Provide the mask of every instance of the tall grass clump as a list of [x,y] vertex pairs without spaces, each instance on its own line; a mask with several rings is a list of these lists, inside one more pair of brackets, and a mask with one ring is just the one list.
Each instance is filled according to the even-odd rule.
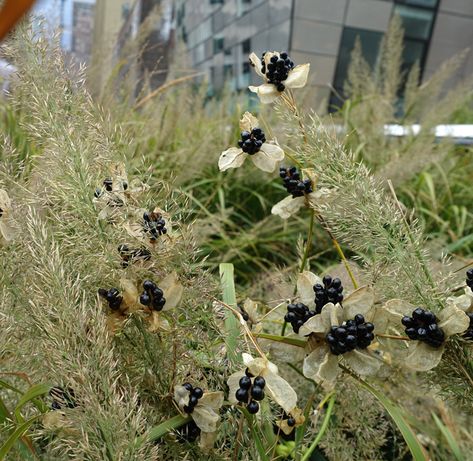
[[[398,120],[397,97],[403,81],[400,70],[399,25],[395,20],[384,42],[380,66],[371,74],[356,50],[350,76],[351,98],[342,113],[347,124],[357,114],[344,139],[314,113],[303,113],[296,94],[307,82],[310,65],[293,63],[287,53],[267,51],[261,61],[253,52],[249,57],[263,84],[249,88],[262,101],[257,115],[247,112],[231,94],[208,102],[204,89],[170,81],[158,91],[134,98],[108,99],[104,109],[88,95],[81,71],[73,76],[64,64],[59,48],[25,26],[8,42],[8,52],[18,71],[10,99],[4,102],[0,184],[1,305],[0,326],[0,459],[80,459],[137,460],[154,459],[333,460],[466,459],[471,449],[472,360],[473,274],[467,262],[456,273],[443,256],[433,255],[426,217],[409,185],[430,161],[401,174],[388,166],[427,144],[444,160],[451,154],[449,145],[435,144],[424,118],[424,145],[415,138],[401,141],[403,155],[382,133],[382,125]],[[418,101],[405,114],[417,121],[428,114],[421,88],[412,76],[406,84],[406,97]]]

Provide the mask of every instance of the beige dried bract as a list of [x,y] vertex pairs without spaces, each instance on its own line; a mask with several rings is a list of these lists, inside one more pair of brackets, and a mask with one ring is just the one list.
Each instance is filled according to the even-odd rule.
[[[158,285],[163,291],[163,295],[166,301],[162,311],[158,312],[140,304],[139,299],[140,294],[136,283],[131,280],[124,278],[120,280],[121,291],[123,299],[119,310],[114,311],[110,309],[107,315],[107,327],[110,332],[114,334],[123,327],[130,314],[136,313],[140,313],[144,315],[150,332],[154,332],[162,330],[169,331],[171,327],[168,321],[162,314],[163,311],[167,311],[177,307],[182,298],[184,288],[180,283],[175,272],[167,275]],[[107,305],[103,301],[101,305]]]
[[[404,353],[392,356],[395,361],[412,369],[418,371],[426,371],[436,367],[439,363],[445,348],[445,342],[440,348],[434,348],[422,341],[413,340],[402,342],[405,346]],[[450,336],[463,333],[469,328],[469,318],[461,307],[464,306],[465,298],[457,297],[459,298],[448,298],[445,307],[435,315],[439,320],[438,325],[443,331],[447,340]],[[393,324],[397,326],[401,325],[401,320],[403,316],[411,316],[416,307],[405,301],[399,299],[395,299],[387,302],[383,308],[386,313],[387,325],[389,326]]]
[[[216,431],[219,420],[219,411],[223,404],[224,400],[224,394],[220,391],[215,392],[204,392],[202,397],[198,400],[197,404],[190,415],[198,427],[205,433],[211,433]],[[189,404],[190,393],[184,386],[179,385],[174,387],[174,399],[178,405],[181,411],[185,412],[184,408]]]
[[[247,154],[240,147],[232,147],[223,152],[220,156],[218,163],[220,171],[225,171],[232,168],[239,168],[249,156],[256,167],[266,172],[274,172],[279,162],[284,159],[284,152],[275,141],[263,143],[259,151],[252,155]],[[248,112],[244,113],[240,121],[240,128],[244,131],[250,131],[259,126],[258,119]]]
[[294,197],[290,195],[286,197],[274,205],[271,210],[271,213],[279,216],[283,219],[287,219],[296,214],[304,207],[318,210],[327,204],[334,195],[332,190],[327,188],[316,189],[317,181],[317,177],[315,173],[312,169],[305,169],[301,171],[306,179],[307,178],[311,180],[313,192],[308,193],[298,197]]
[[[265,380],[265,390],[268,396],[283,408],[287,413],[295,408],[297,404],[297,394],[287,381],[282,378],[276,365],[265,358],[253,358],[250,354],[244,353],[242,355],[243,363],[253,376],[262,376]],[[246,371],[242,370],[232,374],[228,379],[227,383],[229,387],[229,401],[233,404],[238,404],[235,394],[239,387],[239,381]]]
[[[268,104],[274,102],[281,96],[282,92],[279,92],[275,84],[269,83],[267,77],[261,71],[262,63],[255,53],[251,53],[249,59],[257,74],[264,79],[265,83],[258,86],[249,86],[250,91],[256,93],[263,104]],[[310,68],[310,63],[295,66],[289,73],[287,79],[282,82],[287,89],[296,89],[304,87],[306,85]],[[275,55],[279,57],[280,53],[275,51],[266,53],[264,57],[266,67],[270,62],[271,57]]]
[[[374,306],[374,293],[371,287],[365,286],[356,290],[344,299],[343,307],[329,303],[324,306],[320,314],[313,316],[302,325],[299,332],[301,336],[311,335],[308,343],[309,355],[304,359],[303,372],[305,376],[328,387],[333,385],[341,370],[339,364],[343,363],[361,375],[375,375],[382,363],[381,358],[372,352],[369,347],[365,349],[356,349],[340,355],[334,355],[325,340],[325,336],[330,330],[332,326],[342,325],[344,321],[353,319],[355,315],[360,314],[364,316],[366,321],[375,324],[375,332],[380,332],[380,326],[385,322],[378,322],[378,317],[383,314]],[[305,280],[304,285],[309,284]]]

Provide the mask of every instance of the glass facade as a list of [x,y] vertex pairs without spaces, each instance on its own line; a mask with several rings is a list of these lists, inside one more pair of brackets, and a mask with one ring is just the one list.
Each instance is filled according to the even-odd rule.
[[382,38],[384,34],[380,32],[349,27],[345,27],[343,30],[333,85],[335,91],[333,91],[330,100],[330,110],[334,110],[336,107],[340,107],[343,103],[341,98],[344,93],[343,86],[348,74],[348,70],[352,52],[355,46],[357,38],[360,42],[364,57],[373,69],[377,59]]
[[[399,14],[404,30],[404,44],[402,70],[406,76],[414,64],[418,61],[422,73],[426,59],[438,6],[439,0],[394,0],[393,14]],[[344,26],[342,34],[333,84],[334,90],[331,95],[329,110],[333,110],[343,104],[343,86],[347,77],[350,58],[356,39],[360,40],[364,58],[373,68],[377,59],[382,38],[385,33],[374,31]]]

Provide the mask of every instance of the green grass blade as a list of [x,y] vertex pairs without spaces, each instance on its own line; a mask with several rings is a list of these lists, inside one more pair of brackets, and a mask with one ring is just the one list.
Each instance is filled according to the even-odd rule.
[[[231,364],[236,364],[238,361],[237,352],[238,339],[240,335],[240,328],[238,320],[231,311],[227,310],[226,313],[225,326],[226,332],[225,339],[228,358]],[[222,290],[223,301],[230,306],[237,309],[234,281],[234,269],[233,264],[227,263],[221,263],[219,267]]]
[[20,399],[15,409],[14,413],[17,421],[22,421],[21,410],[25,405],[31,401],[34,401],[36,398],[48,393],[51,388],[51,385],[43,384],[38,384],[32,386]]
[[179,414],[150,429],[148,433],[144,436],[138,439],[138,446],[145,442],[150,442],[155,441],[159,439],[167,433],[182,426],[187,423],[193,418],[187,417]]
[[22,436],[26,433],[29,428],[36,420],[43,415],[38,415],[29,419],[18,426],[16,428],[0,448],[0,460],[6,459],[6,456],[18,440],[20,440]]
[[462,453],[458,444],[449,428],[445,425],[443,423],[433,412],[432,414],[433,418],[437,426],[442,433],[446,440],[454,456],[457,461],[466,461]]

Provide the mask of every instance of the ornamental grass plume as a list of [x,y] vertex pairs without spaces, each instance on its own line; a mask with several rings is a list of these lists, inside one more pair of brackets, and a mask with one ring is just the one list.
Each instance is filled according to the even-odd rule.
[[[287,135],[269,143],[257,119],[246,111],[241,117],[239,146],[220,153],[239,133],[230,129],[215,146],[213,173],[220,184],[204,202],[195,199],[186,184],[180,190],[169,179],[173,168],[153,164],[147,155],[135,159],[145,144],[123,120],[118,122],[90,98],[82,80],[71,77],[64,65],[58,48],[26,28],[9,43],[9,51],[19,71],[10,103],[28,140],[36,147],[23,158],[8,156],[0,171],[2,210],[15,230],[14,240],[0,247],[3,266],[0,271],[1,373],[13,382],[0,381],[1,445],[27,420],[28,429],[10,452],[14,459],[22,459],[24,449],[37,458],[131,460],[160,459],[297,459],[306,461],[315,454],[323,459],[403,459],[409,451],[419,459],[440,458],[458,447],[445,448],[432,439],[446,433],[439,418],[469,425],[467,412],[455,414],[447,406],[452,400],[464,409],[473,402],[470,319],[472,274],[467,272],[465,294],[459,296],[447,267],[440,277],[433,269],[423,230],[399,202],[394,184],[373,172],[314,115],[306,115],[299,109],[294,88],[301,88],[307,80],[309,65],[295,66],[285,52],[266,52],[262,63],[249,56],[264,81],[261,89],[252,89],[284,119]],[[252,160],[244,168],[274,173],[282,160],[297,167],[280,167],[279,174],[289,195],[280,203],[266,199],[267,220],[283,221],[270,215],[270,207],[286,220],[284,226],[310,218],[292,251],[296,255],[279,270],[270,257],[259,260],[266,278],[282,271],[291,286],[280,299],[267,290],[255,293],[236,284],[231,263],[220,264],[220,278],[206,270],[194,238],[193,205],[203,209],[218,195],[221,223],[234,219],[235,237],[256,241],[241,232],[249,202],[242,200],[235,214],[226,211],[227,189],[243,177],[229,170],[242,166],[248,154]],[[332,243],[345,275],[335,277],[315,246],[315,234]],[[394,100],[398,84],[386,74],[383,93]],[[36,391],[24,407],[17,404],[17,394],[32,388]],[[420,382],[430,390],[420,398],[416,390]],[[189,159],[177,159],[173,166],[188,167]],[[471,441],[461,439],[462,450],[471,448]],[[208,221],[216,215],[204,212]],[[453,380],[449,384],[439,370]],[[187,133],[181,140],[188,147]]]

